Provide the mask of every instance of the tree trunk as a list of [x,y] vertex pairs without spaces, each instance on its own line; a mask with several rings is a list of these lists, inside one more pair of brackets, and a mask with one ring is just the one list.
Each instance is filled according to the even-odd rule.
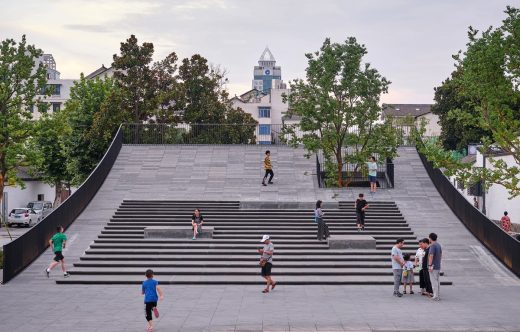
[[63,189],[63,186],[61,182],[56,182],[55,185],[55,196],[54,205],[53,203],[54,208],[58,207],[61,203],[61,197]]
[[342,172],[343,164],[341,148],[340,146],[339,150],[336,151],[337,169],[337,179],[338,187],[343,187],[343,177]]

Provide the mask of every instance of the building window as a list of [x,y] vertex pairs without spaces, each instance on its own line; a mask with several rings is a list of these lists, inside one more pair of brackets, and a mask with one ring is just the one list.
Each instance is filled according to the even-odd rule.
[[270,135],[271,130],[270,129],[270,125],[262,124],[260,125],[259,126],[259,134],[262,135]]
[[258,107],[258,117],[261,118],[270,118],[270,107]]
[[271,141],[259,141],[259,144],[262,145],[270,145],[271,143]]
[[61,103],[52,103],[52,110],[53,112],[57,112],[60,111],[61,107]]
[[41,89],[41,95],[45,95],[50,89],[51,95],[58,96],[61,94],[61,84],[48,84]]

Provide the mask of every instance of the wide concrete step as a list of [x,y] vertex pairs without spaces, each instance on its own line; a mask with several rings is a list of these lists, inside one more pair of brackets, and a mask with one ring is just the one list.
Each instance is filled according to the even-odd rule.
[[[295,215],[313,215],[315,210],[289,209],[280,210],[278,209],[262,209],[260,210],[244,209],[239,210],[235,209],[214,207],[216,208],[207,209],[203,211],[205,215],[210,214],[218,215],[223,214],[229,214],[256,215],[260,214],[281,215],[286,215],[290,214]],[[170,208],[133,208],[121,207],[116,210],[116,213],[154,213],[192,214],[194,210],[190,209]],[[375,214],[373,213],[381,214],[385,213],[392,214],[401,214],[397,207],[393,209],[387,208],[370,208],[366,213]],[[356,210],[354,207],[349,209],[326,210],[325,215],[336,215],[355,214]]]
[[[148,238],[136,239],[131,238],[127,239],[100,239],[94,240],[94,243],[99,244],[133,244],[142,248],[142,244],[185,244],[189,242],[190,246],[195,242],[190,238],[170,238],[166,239],[160,238]],[[212,238],[198,238],[196,241],[197,244],[247,244],[257,246],[262,245],[258,240],[258,238],[248,238],[250,239],[239,238],[229,239],[225,238],[216,237]],[[319,242],[316,238],[302,239],[291,239],[281,238],[276,241],[277,247],[280,245],[291,244],[289,245],[298,244],[302,246],[307,245],[323,244],[323,242]],[[382,236],[376,238],[381,243],[385,243],[388,241],[395,241],[394,237],[386,237]],[[413,235],[402,237],[406,240],[414,240],[417,238]],[[370,233],[363,233],[366,235]]]
[[240,201],[229,201],[221,200],[223,201],[209,200],[200,201],[188,200],[128,200],[124,199],[121,204],[126,204],[131,205],[131,204],[154,205],[159,205],[163,204],[170,205],[185,205],[189,204],[201,206],[208,205],[240,205]]
[[[132,261],[136,262],[143,261],[146,263],[154,264],[151,262],[175,262],[180,261],[183,263],[195,263],[201,261],[223,262],[246,261],[258,262],[258,253],[223,255],[225,254],[215,255],[191,254],[190,253],[178,254],[151,255],[115,254],[88,254],[80,257],[80,261],[94,261],[98,262],[111,261]],[[385,264],[390,264],[389,254],[378,254],[336,255],[310,255],[300,254],[276,255],[277,264],[284,262],[298,262],[297,264],[304,262],[312,262],[316,264],[334,262],[379,262]]]
[[[252,255],[259,256],[254,247],[249,247],[245,250],[241,248],[230,249],[226,248],[213,248],[209,249],[204,247],[198,248],[183,249],[143,248],[133,248],[91,248],[86,250],[86,254],[101,255],[128,255],[143,256],[166,255],[184,255],[182,254],[198,255],[224,256],[228,257],[236,255]],[[346,255],[385,255],[390,260],[390,251],[378,249],[368,250],[332,250],[325,247],[322,249],[319,248],[311,250],[276,249],[276,257],[287,255],[300,255],[305,254],[306,256],[317,255],[323,256]],[[415,249],[404,250],[403,253],[415,254]]]
[[[372,230],[366,229],[364,234],[369,234],[375,236],[387,236],[392,237],[398,235],[411,235],[414,233],[410,230],[402,230],[382,231]],[[214,232],[214,237],[225,238],[231,239],[236,238],[256,238],[257,236],[246,233],[240,234],[232,234],[226,231],[221,230],[219,226]],[[144,235],[144,227],[140,230],[103,230],[100,234],[109,235]],[[314,235],[288,234],[283,237],[290,239],[292,238],[297,239],[308,239],[315,238]],[[342,231],[342,234],[350,234],[354,235],[360,233],[354,228],[343,230],[329,227],[329,229],[333,230],[336,232]]]
[[[278,275],[274,278],[277,283],[278,287],[285,285],[389,285],[393,285],[393,280],[392,276],[299,276],[288,276]],[[265,282],[259,275],[253,276],[220,276],[210,275],[192,276],[174,275],[172,276],[157,276],[160,285],[177,285],[181,284],[196,285],[222,285],[226,284],[231,285],[259,285],[259,293],[265,284]],[[87,276],[74,275],[68,278],[62,278],[56,279],[56,284],[127,284],[140,285],[144,280],[144,276],[142,272],[141,275],[133,275],[117,276],[109,275]],[[450,285],[453,283],[448,280],[442,280],[441,285]],[[389,287],[389,296],[393,290]],[[273,292],[277,292],[276,288]]]
[[[236,213],[238,214],[223,213],[221,214],[204,214],[204,219],[223,220],[237,219],[242,220],[256,220],[260,221],[267,220],[290,220],[295,221],[310,220],[314,219],[314,214],[303,214],[299,215],[289,214],[267,214],[263,213],[253,214]],[[131,219],[170,218],[168,219],[180,220],[191,219],[192,214],[166,213],[162,211],[157,213],[131,212],[116,212],[112,218],[113,219],[124,218]],[[401,220],[405,218],[399,213],[389,214],[391,213],[368,213],[367,211],[365,219]],[[356,217],[356,213],[344,213],[346,214],[325,215],[325,220],[351,219]]]
[[[399,224],[391,223],[393,224],[381,223],[368,223],[364,226],[366,230],[383,231],[390,231],[394,230],[399,231],[405,230],[409,232],[410,228],[406,223]],[[236,226],[251,228],[274,226],[280,226],[280,223],[273,223],[257,225],[258,226],[250,225],[245,225],[242,223],[220,223],[207,222],[205,225],[219,228],[224,227],[232,229]],[[129,225],[122,225],[118,222],[109,222],[104,228],[104,230],[143,230],[147,225],[140,225],[137,223],[133,223]],[[327,223],[328,227],[336,229],[357,230],[356,222],[350,223]],[[296,230],[302,227],[317,227],[316,223],[307,221],[307,222],[299,224],[291,224],[290,226]],[[182,224],[189,228],[192,223],[184,221]],[[180,226],[178,223],[167,223],[171,226]]]
[[[245,226],[262,227],[269,223],[276,223],[279,225],[285,225],[296,226],[301,224],[305,224],[308,226],[316,225],[313,219],[301,220],[235,220],[231,221],[227,220],[218,220],[213,219],[205,221],[205,225],[222,226]],[[180,219],[175,220],[166,218],[141,218],[137,219],[129,218],[112,218],[108,224],[108,226],[112,226],[116,225],[122,226],[126,225],[128,226],[149,225],[153,223],[158,223],[174,225],[191,225],[191,219]],[[364,220],[367,225],[381,226],[380,225],[391,227],[408,226],[407,222],[404,220],[368,218]],[[326,220],[327,225],[351,226],[356,224],[356,219],[347,219],[332,220]]]
[[[277,267],[274,261],[273,276],[280,275],[290,276],[291,275],[318,275],[327,276],[338,275],[336,276],[351,275],[380,276],[393,276],[391,268],[321,268],[313,268],[308,266],[304,271],[300,268],[282,267]],[[258,275],[260,271],[258,264],[252,264],[248,267],[223,267],[219,268],[209,267],[159,267],[154,269],[154,275],[163,275],[167,276],[172,275],[191,275],[195,276],[202,275],[226,275],[231,276]],[[142,276],[147,268],[123,267],[112,268],[86,267],[75,267],[67,271],[72,275],[138,275]]]
[[[219,261],[213,260],[186,262],[185,260],[181,261],[152,261],[146,260],[136,261],[138,260],[126,261],[122,260],[106,262],[101,260],[95,261],[81,261],[73,264],[74,267],[105,268],[126,268],[130,267],[149,268],[168,268],[172,267],[181,268],[189,268],[193,267],[200,268],[250,268],[258,265],[258,259],[254,259],[253,257],[249,257],[249,259],[241,260],[236,259]],[[317,261],[311,261],[307,263],[299,261],[282,261],[276,260],[276,268],[292,268],[296,269],[319,268],[382,268],[387,269],[391,267],[391,262],[387,259],[386,261],[357,261],[339,262]]]

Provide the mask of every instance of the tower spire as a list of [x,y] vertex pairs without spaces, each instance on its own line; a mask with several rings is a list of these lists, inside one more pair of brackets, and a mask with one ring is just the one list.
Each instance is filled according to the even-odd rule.
[[267,62],[272,63],[276,62],[276,61],[273,55],[268,46],[266,46],[263,52],[260,57],[259,62],[260,66],[263,63]]

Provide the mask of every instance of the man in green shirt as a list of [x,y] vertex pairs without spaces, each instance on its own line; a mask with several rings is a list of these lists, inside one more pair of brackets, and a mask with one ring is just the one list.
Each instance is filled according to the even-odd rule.
[[49,244],[53,249],[55,255],[54,260],[45,271],[47,277],[49,277],[50,271],[56,266],[61,263],[62,270],[65,278],[69,276],[69,274],[65,268],[64,255],[63,257],[62,251],[65,247],[67,238],[63,233],[64,229],[61,225],[57,227],[57,233],[49,240]]

